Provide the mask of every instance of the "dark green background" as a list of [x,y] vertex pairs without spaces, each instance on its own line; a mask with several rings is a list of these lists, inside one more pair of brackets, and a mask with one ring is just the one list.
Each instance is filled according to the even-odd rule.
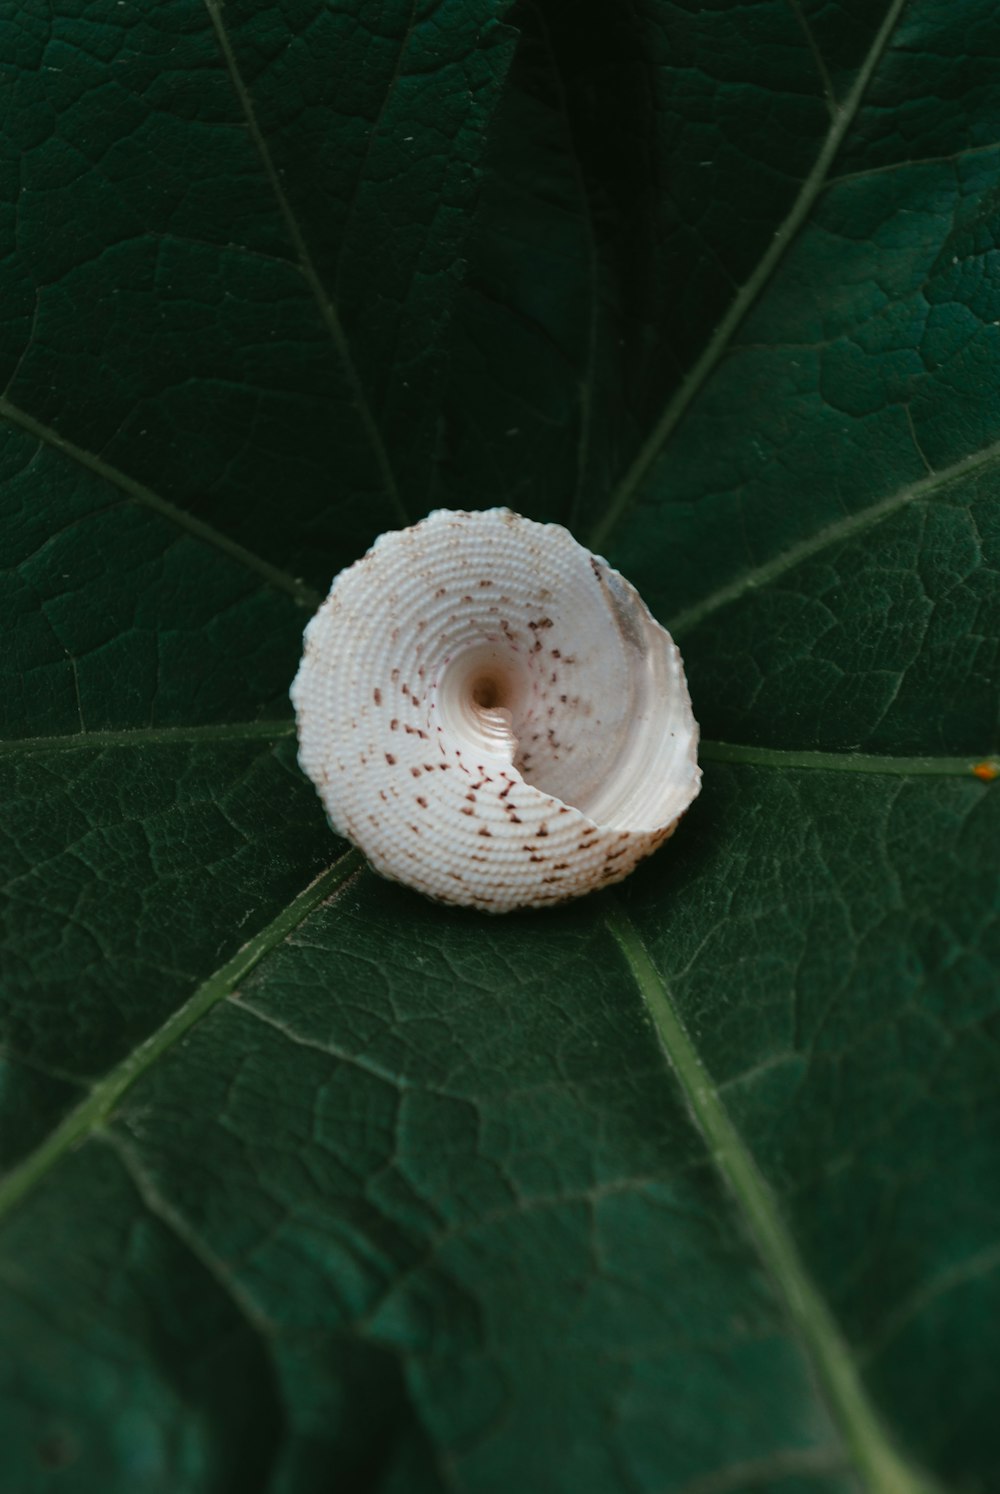
[[[812,1341],[688,1109],[613,928],[629,920],[847,1346],[884,1436],[954,1494],[992,1494],[998,1484],[996,1323],[1000,1310],[1000,789],[969,771],[1000,748],[1000,19],[992,0],[531,0],[0,0],[0,503],[2,507],[0,1157],[0,1484],[14,1494],[514,1494],[909,1494],[926,1483],[867,1484],[845,1419],[827,1400]],[[498,505],[567,524],[621,568],[680,639],[706,744],[704,791],[672,843],[621,890],[539,916],[448,912],[374,878],[329,829],[296,763],[287,694],[305,622],[332,578],[382,531],[440,506]]]

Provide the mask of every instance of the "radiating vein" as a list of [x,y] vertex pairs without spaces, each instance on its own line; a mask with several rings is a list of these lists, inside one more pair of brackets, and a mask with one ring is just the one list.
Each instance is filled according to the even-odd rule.
[[768,585],[797,566],[830,548],[874,527],[911,503],[927,498],[981,469],[1000,464],[1000,440],[946,468],[940,469],[884,498],[821,529],[815,534],[749,571],[674,617],[666,626],[678,637],[690,631],[707,617],[738,600],[747,593]]
[[144,748],[157,745],[197,744],[218,741],[278,740],[294,733],[292,720],[261,720],[243,722],[80,732],[57,735],[0,741],[0,756],[10,755],[128,747]]
[[142,1163],[134,1147],[114,1131],[104,1128],[95,1138],[114,1152],[135,1190],[144,1208],[166,1228],[211,1277],[237,1313],[253,1332],[268,1337],[273,1331],[273,1324],[246,1292],[241,1289],[238,1275],[226,1267],[184,1217],[162,1194]]
[[731,303],[704,350],[683,381],[618,486],[601,521],[595,527],[588,541],[590,548],[600,551],[606,544],[663,447],[722,359],[735,333],[775,271],[809,215],[826,182],[832,164],[857,113],[908,0],[893,0],[848,96],[834,114],[826,139],[790,210],[755,269]]
[[113,466],[102,458],[77,445],[0,396],[0,416],[63,455],[75,461],[138,503],[152,510],[168,521],[257,574],[274,587],[289,594],[301,606],[314,611],[322,599],[311,587],[272,564]]
[[784,770],[797,769],[898,776],[978,777],[987,781],[994,775],[1000,780],[1000,757],[907,756],[778,749],[705,740],[698,745],[700,760],[744,764]]
[[871,1494],[933,1494],[934,1485],[906,1464],[891,1443],[867,1395],[850,1352],[829,1309],[810,1278],[768,1184],[729,1117],[723,1101],[684,1028],[666,986],[632,921],[613,896],[609,896],[606,920],[644,1000],[666,1058],[680,1086],[693,1119],[714,1164],[740,1208],[763,1261],[810,1358],[859,1475]]
[[232,992],[228,998],[234,1010],[279,1033],[287,1043],[319,1053],[325,1057],[365,1073],[396,1089],[403,1090],[411,1086],[399,1075],[360,1054],[354,1054],[330,1042],[320,1041],[301,1034],[290,1025],[266,1010],[248,1001],[237,992]]
[[64,1155],[84,1141],[106,1121],[126,1092],[198,1022],[230,992],[268,953],[284,940],[318,905],[333,894],[362,863],[358,852],[351,850],[317,878],[233,956],[199,986],[182,1006],[91,1089],[86,1099],[68,1113],[47,1138],[0,1181],[0,1216],[15,1207],[47,1174]]
[[678,1489],[679,1494],[750,1494],[781,1480],[816,1478],[835,1472],[847,1471],[847,1461],[840,1448],[791,1448],[756,1459],[746,1460],[695,1478]]
[[337,308],[322,281],[258,122],[254,105],[240,69],[222,17],[223,0],[205,0],[220,49],[245,118],[247,126],[296,253],[302,275],[309,287],[339,357],[352,392],[353,401],[374,457],[385,491],[399,523],[405,526],[410,522],[401,499],[383,439],[367,399]]
[[333,295],[339,297],[343,270],[350,234],[376,144],[381,140],[384,120],[391,100],[393,89],[398,86],[409,47],[413,39],[417,18],[418,0],[410,0],[410,11],[400,36],[394,64],[374,120],[368,129],[364,150],[357,168],[354,188],[342,220],[341,241],[333,282]]
[[800,0],[786,0],[804,36],[813,58],[822,86],[827,106],[832,118],[836,121],[838,103],[830,74],[825,61],[810,24],[801,7]]
[[908,158],[860,169],[830,178],[826,185],[828,190],[853,182],[863,182],[875,177],[889,175],[907,170],[942,164],[957,164],[984,154],[996,153],[1000,148],[1000,141],[995,140],[985,144],[965,147],[951,153]]
[[1000,1245],[994,1244],[942,1272],[939,1276],[924,1283],[894,1308],[874,1339],[865,1346],[860,1357],[866,1362],[878,1356],[918,1316],[939,1299],[983,1277],[1000,1271]]

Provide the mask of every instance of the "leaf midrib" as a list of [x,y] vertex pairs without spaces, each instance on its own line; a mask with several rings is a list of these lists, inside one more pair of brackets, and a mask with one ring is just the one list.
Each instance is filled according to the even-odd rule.
[[[897,755],[800,749],[784,749],[703,739],[699,745],[699,757],[704,761],[733,763],[782,770],[826,771],[896,776],[987,777],[992,774],[1000,775],[1000,758],[989,755]],[[84,750],[97,750],[244,741],[276,742],[294,736],[295,722],[290,719],[84,732],[0,741],[0,757]]]
[[895,1449],[865,1391],[852,1356],[827,1305],[810,1278],[776,1200],[727,1112],[719,1091],[704,1066],[677,1013],[666,984],[636,928],[613,894],[608,895],[605,924],[617,944],[650,1016],[666,1060],[684,1096],[694,1124],[711,1159],[739,1209],[821,1385],[833,1417],[870,1494],[933,1494],[934,1486],[906,1463]]
[[115,730],[96,730],[46,736],[7,739],[0,741],[0,757],[21,754],[130,747],[143,748],[160,745],[177,745],[235,741],[277,741],[294,733],[294,721],[288,720],[256,720],[216,724],[212,723],[166,727],[140,727]]
[[192,995],[136,1048],[92,1086],[86,1098],[69,1111],[48,1137],[0,1180],[0,1219],[18,1205],[65,1155],[103,1126],[126,1092],[200,1020],[233,991],[237,984],[273,949],[291,934],[319,904],[332,896],[363,863],[359,853],[351,849],[314,880],[224,964],[196,988]]

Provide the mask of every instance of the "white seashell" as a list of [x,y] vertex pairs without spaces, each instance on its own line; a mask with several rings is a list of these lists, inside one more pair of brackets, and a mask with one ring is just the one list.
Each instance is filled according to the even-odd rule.
[[328,597],[306,628],[303,657],[290,694],[297,714],[300,765],[316,785],[333,827],[361,847],[376,871],[441,900],[497,912],[569,899],[621,879],[667,838],[699,791],[698,735],[678,650],[628,582],[558,525],[536,523],[503,508],[483,512],[437,511],[411,528],[382,535],[364,557],[337,576]]

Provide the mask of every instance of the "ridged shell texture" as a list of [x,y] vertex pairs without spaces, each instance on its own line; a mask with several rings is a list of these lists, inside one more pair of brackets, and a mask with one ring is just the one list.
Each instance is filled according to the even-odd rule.
[[619,880],[669,836],[700,787],[695,724],[679,652],[628,582],[558,525],[535,523],[504,508],[482,512],[438,511],[411,528],[382,535],[365,556],[338,576],[328,597],[306,629],[303,658],[291,692],[297,716],[301,766],[316,785],[333,826],[362,849],[375,869],[434,898],[495,912],[552,904]]

